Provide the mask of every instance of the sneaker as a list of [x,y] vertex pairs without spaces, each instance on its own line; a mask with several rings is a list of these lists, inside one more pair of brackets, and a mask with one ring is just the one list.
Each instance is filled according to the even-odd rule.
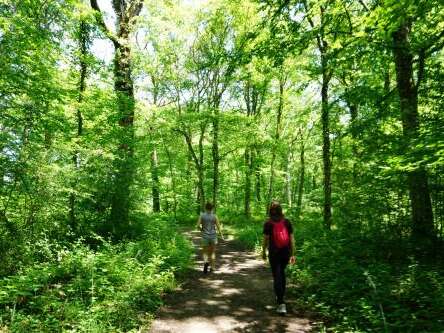
[[204,265],[203,272],[205,274],[207,274],[209,265],[209,263],[205,263]]
[[279,304],[276,310],[277,313],[283,315],[285,315],[287,313],[286,306],[284,303],[283,304]]

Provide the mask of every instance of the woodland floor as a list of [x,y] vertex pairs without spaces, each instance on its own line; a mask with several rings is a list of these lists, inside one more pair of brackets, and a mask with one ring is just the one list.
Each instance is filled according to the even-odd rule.
[[298,313],[291,298],[286,300],[288,314],[284,317],[275,314],[275,306],[270,268],[252,252],[245,251],[233,240],[219,241],[217,257],[217,267],[215,271],[204,276],[202,270],[203,262],[199,251],[199,232],[190,232],[189,235],[196,248],[195,266],[187,280],[179,289],[165,297],[165,305],[160,308],[151,326],[150,333],[216,333],[241,332],[245,333],[262,332],[282,333],[287,332],[309,332],[313,329],[309,319]]

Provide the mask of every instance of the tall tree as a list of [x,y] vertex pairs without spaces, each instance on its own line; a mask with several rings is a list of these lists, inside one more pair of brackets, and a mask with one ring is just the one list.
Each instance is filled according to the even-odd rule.
[[330,130],[329,101],[329,86],[332,75],[332,70],[329,61],[329,44],[326,39],[327,22],[326,12],[328,4],[323,3],[318,6],[319,23],[317,26],[311,17],[312,13],[312,8],[309,8],[307,3],[305,0],[303,3],[307,16],[308,21],[312,29],[316,31],[315,39],[320,56],[321,86],[321,114],[322,132],[323,144],[322,148],[323,164],[323,172],[324,176],[323,180],[324,198],[323,210],[324,224],[327,229],[330,229],[332,222],[332,217],[331,174]]
[[[251,118],[251,123],[253,124],[257,122],[262,108],[264,104],[269,82],[269,75],[265,74],[261,75],[257,72],[261,70],[266,73],[267,72],[267,68],[258,63],[257,67],[247,71],[249,71],[244,79],[242,93],[246,109],[246,114],[248,118]],[[251,214],[252,182],[252,177],[254,173],[254,169],[257,164],[255,160],[255,149],[256,143],[249,134],[248,141],[244,150],[245,172],[244,204],[244,213],[248,218]],[[247,126],[252,126],[249,122]]]
[[143,0],[113,0],[112,3],[117,19],[117,31],[115,35],[105,24],[101,10],[96,0],[90,0],[91,7],[96,11],[96,19],[99,26],[103,32],[112,42],[115,48],[114,59],[114,87],[117,97],[119,116],[118,122],[120,127],[118,156],[115,161],[115,169],[113,194],[111,206],[111,219],[113,233],[118,234],[122,232],[128,223],[130,204],[130,187],[133,180],[135,164],[133,159],[134,141],[134,116],[135,106],[134,87],[131,72],[131,50],[130,43],[131,31],[135,19],[139,14],[143,6]]
[[[425,57],[425,51],[420,49],[417,79],[416,85],[414,82],[413,69],[413,56],[409,40],[410,38],[411,23],[407,21],[401,23],[400,27],[393,33],[393,52],[396,71],[397,86],[400,102],[400,110],[404,136],[406,141],[406,147],[410,146],[418,137],[420,128],[418,109],[418,90],[424,75]],[[408,182],[412,213],[413,231],[413,236],[417,239],[431,239],[434,235],[433,214],[426,169],[422,165],[414,170],[408,172]]]
[[402,127],[403,144],[402,151],[405,161],[414,161],[405,169],[407,173],[407,185],[409,192],[412,223],[412,235],[414,239],[432,241],[436,234],[433,219],[433,210],[428,182],[428,175],[426,167],[421,160],[423,156],[417,153],[417,145],[421,140],[422,123],[419,109],[421,86],[427,78],[427,60],[442,50],[444,46],[444,31],[439,27],[443,19],[443,4],[439,1],[419,1],[415,2],[407,1],[388,1],[383,3],[375,3],[368,7],[363,1],[361,3],[367,12],[368,25],[379,20],[380,24],[376,31],[379,35],[373,33],[372,37],[378,42],[383,42],[386,46],[387,51],[392,53],[396,77],[396,89],[399,99],[399,110]]
[[[88,73],[88,64],[87,59],[89,52],[89,47],[91,42],[90,35],[90,28],[88,22],[83,18],[81,18],[76,34],[79,51],[79,70],[78,93],[77,100],[78,104],[76,112],[76,123],[77,127],[76,136],[77,140],[83,135],[83,117],[81,108],[84,99],[84,95],[86,88],[86,81]],[[75,190],[73,190],[70,195],[69,202],[69,219],[72,230],[77,230],[76,207],[76,197]],[[78,171],[81,161],[78,149],[75,149],[72,158],[73,160],[74,168]]]
[[276,113],[276,120],[271,153],[270,171],[268,191],[267,198],[267,202],[266,206],[268,211],[269,204],[273,198],[274,191],[275,169],[275,165],[277,154],[277,149],[280,143],[281,134],[282,128],[282,119],[284,108],[284,101],[285,97],[284,95],[285,91],[285,87],[287,79],[286,74],[281,67],[278,74],[278,90],[279,88],[278,103]]

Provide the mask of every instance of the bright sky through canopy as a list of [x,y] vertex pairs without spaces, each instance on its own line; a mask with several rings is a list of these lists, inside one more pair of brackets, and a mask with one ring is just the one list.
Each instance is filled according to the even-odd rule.
[[[114,50],[111,42],[108,39],[105,38],[101,39],[95,39],[92,46],[92,51],[99,59],[103,60],[107,64],[111,63],[113,58]],[[105,21],[109,29],[114,30],[115,26],[115,21],[116,17],[113,9],[111,0],[99,0],[98,3],[100,8],[103,13]],[[181,0],[181,7],[183,7],[185,12],[191,14],[200,9],[205,7],[209,5],[209,0]]]

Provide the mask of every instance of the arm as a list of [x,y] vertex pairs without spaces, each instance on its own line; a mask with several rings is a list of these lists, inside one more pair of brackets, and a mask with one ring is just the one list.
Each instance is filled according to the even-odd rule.
[[271,236],[263,234],[265,235],[263,235],[262,248],[262,258],[265,260],[267,256],[266,255],[266,249],[268,248],[269,242],[269,237]]
[[198,230],[202,230],[201,224],[202,222],[201,221],[201,217],[199,216],[196,226],[197,231]]
[[217,229],[222,239],[223,241],[224,239],[224,237],[222,233],[220,223],[218,218],[216,215],[215,221]]
[[296,261],[296,256],[295,258],[296,251],[295,246],[295,242],[293,233],[291,234],[290,235],[290,264],[294,264]]

